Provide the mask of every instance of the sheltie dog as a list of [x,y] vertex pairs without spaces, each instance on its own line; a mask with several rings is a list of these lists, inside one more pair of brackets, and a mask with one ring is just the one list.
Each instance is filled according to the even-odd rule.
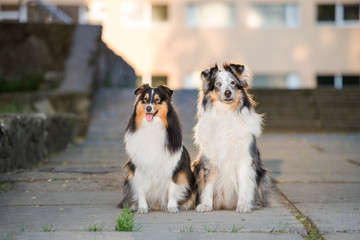
[[202,72],[201,77],[202,85],[199,92],[198,109],[197,115],[198,121],[195,127],[195,141],[200,150],[199,156],[192,166],[196,180],[196,186],[199,196],[199,203],[196,208],[196,212],[206,212],[215,209],[236,209],[236,212],[244,213],[251,212],[255,205],[265,206],[267,202],[267,194],[269,187],[269,178],[266,170],[263,165],[257,145],[256,140],[261,133],[262,117],[253,110],[254,103],[246,90],[251,79],[251,73],[247,66],[236,64],[224,64],[224,70],[219,70],[217,65]]
[[137,96],[135,101],[134,108],[127,127],[124,140],[126,145],[126,150],[130,159],[125,165],[128,173],[124,185],[124,198],[118,207],[123,207],[126,205],[132,210],[137,210],[138,213],[148,213],[149,210],[164,210],[170,213],[177,213],[180,209],[185,210],[195,207],[196,194],[195,187],[195,179],[190,166],[191,163],[189,154],[182,142],[182,131],[179,119],[176,111],[172,102],[172,97],[173,91],[165,86],[161,86],[153,88],[147,84],[143,84],[133,92]]

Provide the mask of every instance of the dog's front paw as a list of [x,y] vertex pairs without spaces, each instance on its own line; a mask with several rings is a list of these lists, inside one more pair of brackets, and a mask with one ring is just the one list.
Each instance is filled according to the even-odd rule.
[[147,214],[148,212],[148,208],[140,208],[139,206],[137,213],[142,214]]
[[212,211],[212,207],[208,205],[204,204],[200,204],[196,207],[196,211],[200,213],[207,212],[208,212]]
[[169,213],[178,213],[179,211],[177,207],[169,207],[165,210]]
[[236,212],[239,213],[250,213],[252,211],[253,207],[250,205],[237,205]]

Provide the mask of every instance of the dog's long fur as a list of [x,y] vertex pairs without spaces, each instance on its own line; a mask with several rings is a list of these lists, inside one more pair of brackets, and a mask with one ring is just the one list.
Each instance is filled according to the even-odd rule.
[[201,73],[202,86],[199,92],[198,111],[198,121],[195,127],[195,141],[200,149],[200,155],[193,165],[193,169],[196,179],[196,186],[200,204],[195,208],[199,212],[204,212],[216,209],[234,209],[238,212],[250,212],[256,206],[265,206],[267,202],[267,194],[270,185],[267,170],[263,167],[256,141],[257,137],[261,134],[262,117],[253,110],[254,103],[246,90],[249,86],[251,78],[251,73],[247,66],[238,64],[224,64],[224,70],[219,70],[217,65]]
[[138,213],[147,213],[149,209],[156,210],[160,209],[172,213],[178,212],[178,206],[182,209],[189,209],[194,207],[196,198],[195,183],[195,179],[190,167],[190,157],[187,150],[182,143],[182,131],[178,116],[172,102],[172,97],[173,91],[165,86],[160,86],[156,88],[151,88],[148,84],[144,84],[133,92],[137,97],[135,101],[134,108],[127,127],[125,136],[126,150],[131,159],[125,165],[128,172],[124,185],[124,191],[125,197],[119,205],[120,208],[127,204],[133,211],[137,209]]

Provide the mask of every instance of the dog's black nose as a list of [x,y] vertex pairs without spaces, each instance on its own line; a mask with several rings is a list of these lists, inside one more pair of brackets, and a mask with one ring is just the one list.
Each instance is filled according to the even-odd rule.
[[147,106],[146,109],[147,112],[151,112],[152,111],[152,107],[151,106]]
[[224,94],[225,94],[226,97],[230,97],[231,95],[231,91],[230,90],[226,90]]

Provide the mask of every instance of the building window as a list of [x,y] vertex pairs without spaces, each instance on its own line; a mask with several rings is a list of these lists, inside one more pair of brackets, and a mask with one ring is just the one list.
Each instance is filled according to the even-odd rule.
[[321,24],[334,24],[338,26],[348,25],[355,24],[360,24],[360,4],[319,4],[317,7],[317,22]]
[[168,77],[165,75],[155,75],[149,76],[144,75],[144,76],[137,75],[136,78],[135,83],[136,87],[138,87],[145,83],[149,84],[153,87],[156,87],[160,85],[167,85],[168,81]]
[[203,2],[199,3],[193,3],[188,5],[186,9],[186,25],[191,28],[226,28],[234,26],[235,20],[235,8],[234,4],[225,2]]
[[317,87],[320,88],[334,88],[338,89],[345,88],[359,88],[360,86],[360,75],[318,75],[317,78]]
[[320,22],[324,21],[329,22],[335,22],[335,5],[318,5],[317,16],[317,20]]
[[90,24],[102,25],[108,18],[108,2],[98,1],[94,1],[96,2],[91,2],[89,6],[88,17],[89,20],[88,20]]
[[154,75],[156,76],[152,76],[151,79],[152,87],[156,87],[160,85],[167,85],[167,76],[159,75]]
[[125,27],[148,27],[156,25],[165,23],[169,21],[168,5],[164,4],[152,4],[148,3],[130,2],[124,2],[121,7],[122,22]]
[[186,74],[186,75],[184,79],[183,86],[184,89],[198,89],[201,85],[201,78],[200,80],[201,71],[196,71]]
[[168,9],[167,5],[152,5],[151,9],[152,15],[151,13],[152,18],[152,22],[164,22],[168,21]]
[[299,8],[297,4],[255,4],[251,6],[251,8],[247,20],[248,26],[252,28],[283,27],[298,27],[300,24],[300,19]]
[[359,3],[358,5],[354,4],[345,4],[344,7],[344,20],[347,21],[359,21],[359,14],[360,12],[359,7]]
[[333,88],[334,86],[334,76],[332,75],[328,76],[330,75],[320,75],[322,76],[317,76],[317,86],[320,87],[329,87]]
[[260,75],[255,74],[253,81],[252,87],[255,88],[267,88],[288,89],[296,89],[300,88],[300,76],[296,73],[290,73],[288,74],[258,74]]
[[19,5],[4,4],[0,4],[0,21],[9,22],[18,22],[19,18],[19,9],[20,11]]

